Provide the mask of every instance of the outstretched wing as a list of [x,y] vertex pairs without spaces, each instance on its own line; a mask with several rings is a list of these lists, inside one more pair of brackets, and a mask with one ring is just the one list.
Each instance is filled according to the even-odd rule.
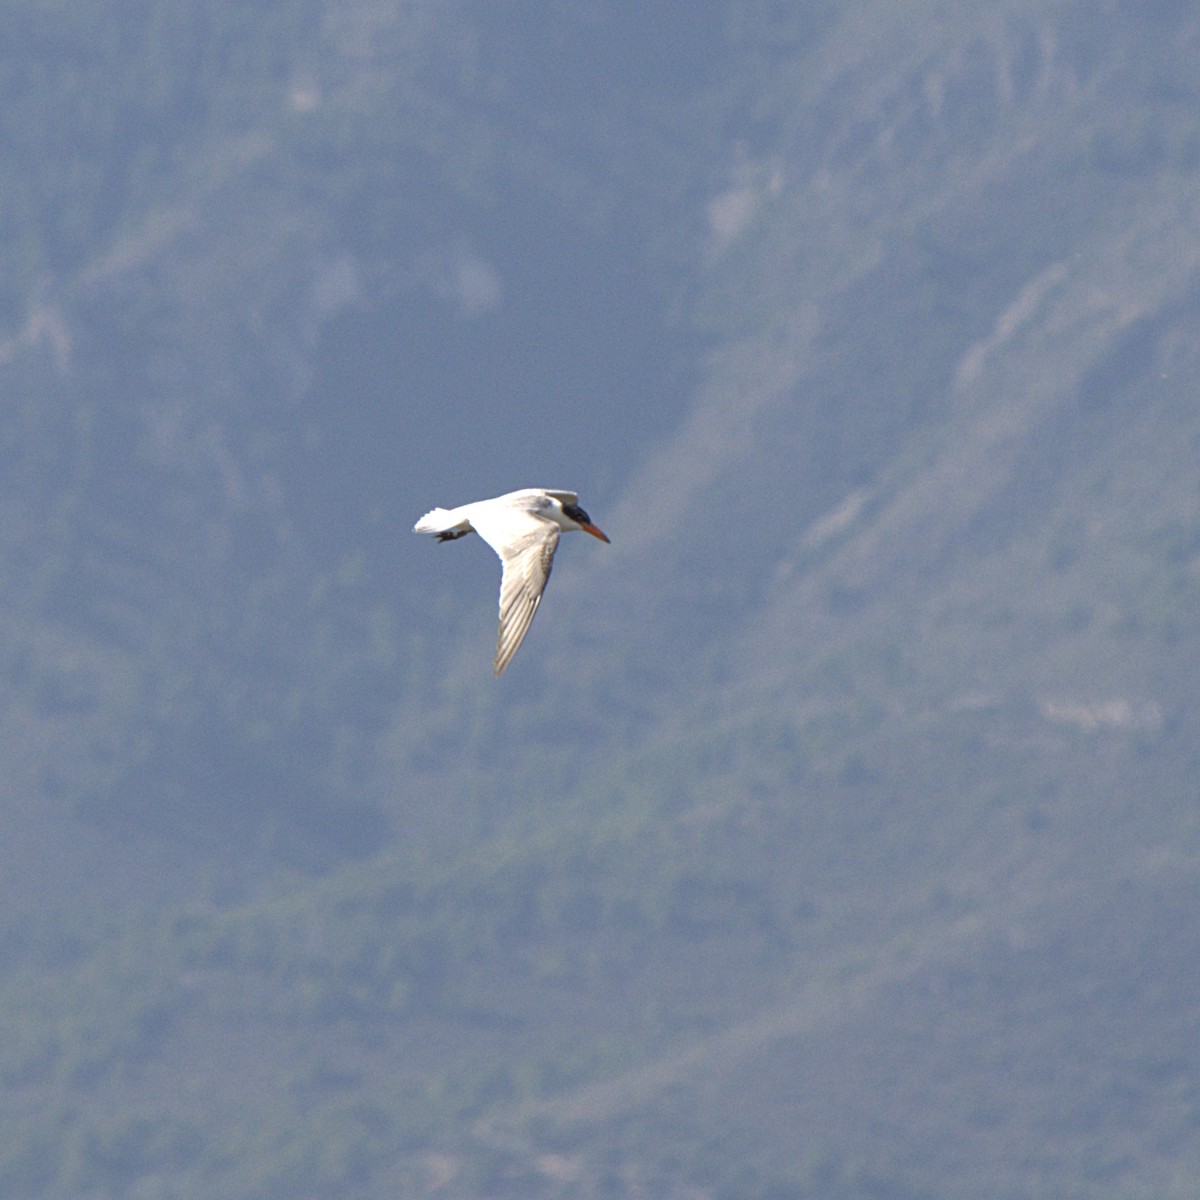
[[539,605],[550,574],[560,534],[557,526],[550,522],[539,522],[544,528],[530,535],[501,555],[503,570],[500,593],[498,641],[493,672],[498,676],[503,672],[524,639]]
[[534,617],[550,574],[560,534],[558,525],[525,509],[514,507],[471,515],[475,531],[499,554],[503,569],[500,592],[498,640],[493,672],[498,676],[503,672],[522,642]]

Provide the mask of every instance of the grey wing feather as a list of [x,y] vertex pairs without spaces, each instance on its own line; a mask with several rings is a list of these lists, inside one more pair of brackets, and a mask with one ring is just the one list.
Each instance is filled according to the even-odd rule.
[[503,566],[499,610],[499,630],[494,669],[495,676],[502,674],[526,635],[538,607],[552,568],[553,560],[559,539],[559,528],[547,522],[538,522],[538,528],[506,548],[501,555]]

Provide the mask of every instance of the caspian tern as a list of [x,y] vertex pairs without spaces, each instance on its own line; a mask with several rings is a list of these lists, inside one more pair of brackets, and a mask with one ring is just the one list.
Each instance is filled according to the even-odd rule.
[[578,495],[572,491],[531,488],[449,509],[435,507],[415,524],[413,532],[434,534],[439,542],[456,539],[475,531],[499,556],[503,566],[499,606],[499,631],[493,674],[500,676],[518,649],[532,622],[551,572],[555,552],[561,532],[584,531],[607,543],[610,539],[592,523],[587,513],[578,505]]

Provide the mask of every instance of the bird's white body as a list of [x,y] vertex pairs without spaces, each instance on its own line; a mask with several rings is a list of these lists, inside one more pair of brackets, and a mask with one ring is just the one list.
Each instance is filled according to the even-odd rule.
[[604,541],[609,541],[579,506],[576,492],[547,489],[526,489],[450,509],[434,508],[416,523],[414,532],[435,534],[439,541],[451,540],[475,531],[500,557],[503,569],[500,596],[500,623],[494,673],[500,675],[512,658],[528,630],[550,575],[560,533],[583,530]]

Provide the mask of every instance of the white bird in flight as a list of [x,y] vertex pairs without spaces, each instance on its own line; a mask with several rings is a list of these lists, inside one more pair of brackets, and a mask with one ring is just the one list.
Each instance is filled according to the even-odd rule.
[[555,552],[561,532],[582,530],[608,543],[610,539],[592,523],[587,513],[579,506],[576,492],[535,488],[518,491],[449,509],[437,507],[420,518],[413,532],[434,534],[439,542],[456,539],[475,531],[499,556],[503,566],[499,606],[499,632],[493,673],[498,677],[508,665],[529,629],[551,572]]

